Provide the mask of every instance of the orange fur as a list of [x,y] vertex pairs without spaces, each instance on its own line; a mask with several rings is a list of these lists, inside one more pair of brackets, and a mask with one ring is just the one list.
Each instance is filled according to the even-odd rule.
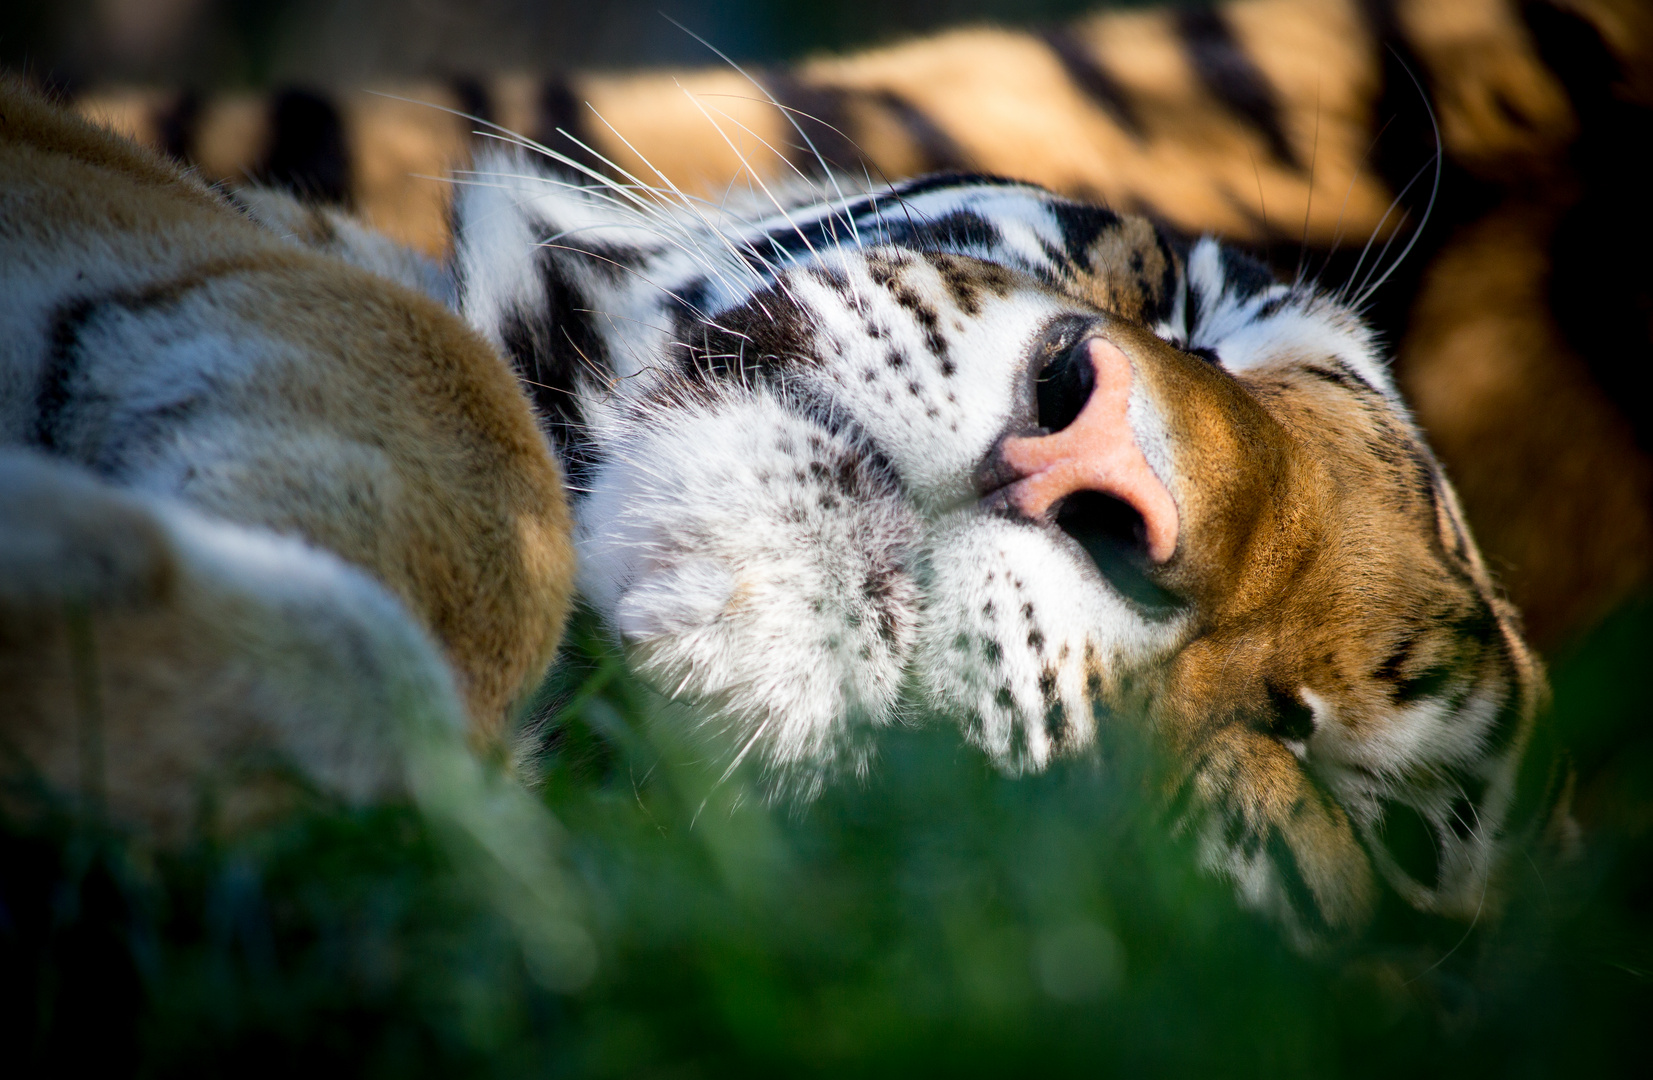
[[[1156,214],[1188,232],[1210,231],[1241,241],[1326,248],[1394,234],[1401,216],[1387,211],[1396,192],[1372,167],[1374,136],[1392,121],[1377,101],[1384,53],[1356,0],[1233,0],[1219,8],[1228,30],[1275,95],[1288,162],[1201,84],[1167,10],[1104,11],[1065,29],[1070,46],[1109,74],[1132,114],[1129,124],[1098,103],[1039,35],[988,28],[963,29],[845,57],[820,57],[797,66],[781,95],[839,125],[855,149],[825,147],[839,168],[893,178],[940,167],[962,167],[1030,180],[1072,195]],[[1507,466],[1514,459],[1619,462],[1636,478],[1653,468],[1645,450],[1625,443],[1620,409],[1588,391],[1567,395],[1565,423],[1545,418],[1547,397],[1515,385],[1530,376],[1538,387],[1570,382],[1576,364],[1550,325],[1536,348],[1535,277],[1527,276],[1520,310],[1479,286],[1481,241],[1469,236],[1440,253],[1399,351],[1401,375],[1487,541],[1490,554],[1542,645],[1556,646],[1653,574],[1653,506],[1634,482],[1591,476],[1613,489],[1594,510],[1577,499],[1522,498]],[[1509,260],[1541,270],[1549,258],[1558,211],[1579,197],[1567,155],[1580,125],[1558,76],[1544,64],[1513,0],[1396,0],[1394,23],[1433,91],[1445,152],[1468,176],[1516,196],[1495,218],[1514,227],[1499,243]],[[688,187],[717,195],[748,167],[771,181],[791,174],[787,158],[808,165],[790,126],[738,74],[721,70],[568,77],[568,100],[591,105],[566,118],[597,151],[651,182],[656,168]],[[371,222],[434,254],[446,245],[440,185],[404,179],[464,165],[466,121],[351,93],[337,101],[351,142],[356,204]],[[1623,68],[1625,100],[1653,104],[1653,15],[1638,0],[1554,0],[1598,31]],[[195,157],[211,176],[239,182],[256,170],[267,145],[256,108],[243,99],[207,103]],[[515,76],[493,82],[494,117],[504,126],[573,149],[544,127],[534,80]],[[144,137],[163,102],[151,93],[90,96],[83,106]],[[1493,340],[1517,349],[1485,393],[1464,393],[1468,375],[1488,362],[1473,349]],[[428,84],[397,89],[406,96],[452,109],[461,103],[449,88]],[[1504,227],[1486,218],[1476,235]],[[809,128],[823,145],[834,136]]]
[[[301,539],[372,575],[437,643],[451,665],[477,746],[501,745],[510,711],[542,673],[559,638],[571,588],[572,560],[560,474],[511,370],[479,337],[437,302],[271,232],[156,154],[81,121],[8,82],[0,84],[0,240],[50,266],[80,266],[87,290],[141,310],[175,306],[208,312],[227,340],[282,341],[285,360],[260,363],[246,381],[229,380],[207,407],[247,436],[221,467],[192,476],[170,496],[211,519]],[[62,506],[22,482],[8,495],[34,500],[41,531],[63,550],[103,545],[131,563],[114,586],[79,591],[68,577],[29,600],[31,584],[9,577],[0,593],[0,697],[7,699],[4,734],[54,782],[74,786],[76,682],[74,634],[91,635],[111,800],[125,815],[175,824],[189,803],[189,787],[233,755],[273,739],[255,694],[238,694],[249,658],[237,652],[236,601],[203,593],[200,578],[142,500],[90,478],[65,489]],[[323,708],[306,729],[271,748],[307,761],[340,737],[327,724],[383,725],[383,718],[329,715]],[[21,557],[16,534],[0,532],[0,562]],[[25,478],[52,465],[19,465]]]

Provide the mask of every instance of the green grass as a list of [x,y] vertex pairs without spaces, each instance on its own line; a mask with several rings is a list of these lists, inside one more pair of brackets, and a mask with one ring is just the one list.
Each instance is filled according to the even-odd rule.
[[1221,1075],[1554,1074],[1628,1071],[1653,1008],[1653,735],[1643,668],[1653,642],[1653,605],[1625,610],[1557,666],[1553,742],[1570,748],[1581,778],[1577,804],[1591,827],[1583,863],[1558,869],[1521,861],[1503,919],[1470,932],[1388,911],[1370,937],[1313,959],[1291,953],[1268,926],[1237,910],[1227,888],[1200,875],[1146,793],[1146,762],[1129,746],[1031,778],[1007,779],[945,729],[888,733],[869,781],[836,785],[808,808],[765,806],[743,774],[723,783],[713,749],[685,737],[583,629],[575,660],[546,692],[559,706],[537,803],[561,826],[544,841],[561,859],[554,918],[582,922],[597,947],[594,971],[535,953],[536,916],[447,816],[410,805],[351,810],[314,798],[276,826],[159,855],[67,811],[0,833],[0,1014],[9,1065],[57,1074],[83,1064],[145,1074],[286,1074],[320,1066],[363,1075],[660,1076],[898,1073],[1213,1073]]

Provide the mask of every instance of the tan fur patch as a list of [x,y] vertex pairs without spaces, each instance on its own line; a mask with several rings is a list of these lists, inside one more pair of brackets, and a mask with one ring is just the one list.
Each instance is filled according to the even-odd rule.
[[[171,496],[216,520],[301,538],[346,560],[389,588],[441,646],[451,663],[479,746],[502,742],[510,709],[539,678],[557,642],[570,597],[572,560],[560,473],[510,368],[472,331],[436,301],[268,232],[162,158],[51,107],[12,82],[0,83],[0,240],[46,265],[77,267],[93,297],[134,311],[209,310],[225,341],[282,342],[280,358],[262,360],[201,405],[245,431],[232,459],[189,479]],[[256,699],[236,697],[234,631],[216,628],[217,610],[184,589],[113,607],[91,594],[87,611],[98,646],[110,730],[132,735],[108,756],[110,794],[125,815],[175,821],[190,781],[235,748],[264,737]],[[54,605],[14,607],[0,596],[5,634],[22,652],[7,651],[0,694],[15,705],[5,721],[33,724],[37,765],[72,788],[72,696],[63,651],[72,628]],[[89,482],[83,497],[141,517],[140,502]],[[86,543],[120,543],[120,536],[93,532]],[[336,733],[317,730],[314,744],[326,746]],[[158,546],[157,567],[174,557]]]

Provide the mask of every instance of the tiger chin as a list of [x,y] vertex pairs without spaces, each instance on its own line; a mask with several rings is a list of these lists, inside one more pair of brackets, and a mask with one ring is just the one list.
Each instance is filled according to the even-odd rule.
[[569,526],[560,473],[508,364],[425,288],[440,282],[435,269],[339,219],[267,193],[235,202],[165,159],[75,117],[0,77],[0,780],[8,813],[39,813],[43,791],[80,797],[86,810],[173,842],[201,826],[205,807],[218,825],[262,820],[291,802],[292,782],[353,802],[407,795],[409,739],[446,737],[456,752],[504,747],[512,706],[540,677],[558,641],[573,582]]
[[[801,791],[866,767],[877,728],[918,717],[951,721],[1007,771],[1032,771],[1105,742],[1116,725],[1142,725],[1171,757],[1204,863],[1304,944],[1364,926],[1385,886],[1421,910],[1470,919],[1488,901],[1518,761],[1545,691],[1542,672],[1473,544],[1451,487],[1398,397],[1376,343],[1355,312],[1306,283],[1281,284],[1253,260],[1208,238],[1186,245],[1147,222],[991,176],[941,175],[847,195],[820,184],[773,202],[702,204],[633,186],[595,184],[554,163],[505,154],[483,162],[457,198],[454,285],[464,315],[520,366],[562,454],[574,494],[580,589],[647,680],[727,734],[730,757],[758,759],[778,789]],[[1408,874],[1385,843],[1402,816],[1423,821],[1436,870]]]

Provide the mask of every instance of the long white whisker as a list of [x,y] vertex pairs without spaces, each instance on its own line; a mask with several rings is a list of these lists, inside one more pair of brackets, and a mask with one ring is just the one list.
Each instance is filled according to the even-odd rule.
[[[696,204],[698,200],[690,199],[671,178],[656,166],[610,122],[588,102],[587,106],[603,125],[652,172],[664,183],[682,208],[693,212],[710,228],[716,229]],[[610,162],[616,169],[620,167]]]
[[1334,231],[1326,259],[1322,265],[1321,271],[1322,275],[1329,270],[1332,258],[1339,246],[1344,235],[1344,227],[1348,205],[1354,188],[1360,177],[1360,169],[1371,156],[1372,152],[1392,121],[1387,121],[1375,135],[1351,171],[1351,177],[1341,204]]
[[[1389,217],[1397,208],[1402,211],[1395,227],[1374,259],[1372,267],[1368,270],[1366,276],[1357,287],[1353,279],[1364,261],[1367,248],[1363,250],[1362,255],[1345,286],[1345,290],[1364,291],[1366,282],[1377,269],[1388,249],[1392,245],[1404,222],[1410,218],[1410,210],[1404,207],[1403,202],[1406,195],[1430,167],[1431,162],[1425,162],[1392,201],[1388,211],[1378,225],[1379,230],[1386,223]],[[1368,241],[1368,247],[1377,240],[1377,231]]]
[[[422,106],[465,119],[480,125],[487,130],[473,132],[476,136],[492,138],[530,150],[556,161],[596,180],[599,184],[612,190],[624,191],[623,185],[618,185],[609,177],[535,140],[482,117],[446,106],[376,91],[367,91],[375,96]],[[621,170],[601,154],[561,129],[556,130],[599,160]],[[633,177],[629,177],[643,190],[654,190]],[[642,201],[626,193],[640,208],[649,209]]]
[[[719,134],[763,192],[775,206],[782,217],[797,235],[811,255],[818,258],[818,254],[806,236],[793,220],[781,201],[770,191],[739,149],[696,98],[685,89],[685,94]],[[790,291],[786,289],[783,278],[778,274],[774,281],[791,297]]]
[[[669,177],[656,167],[610,123],[593,107],[592,113],[634,154],[669,186],[669,190],[683,209],[699,217],[707,229],[727,247],[740,265],[745,266],[745,262],[724,233],[716,224],[707,219],[697,204],[700,200],[692,199],[682,192]],[[662,208],[670,202],[662,190],[646,183],[634,174],[584,142],[562,129],[558,129],[559,133],[602,163],[607,165],[642,190],[647,191],[657,199]],[[600,182],[610,186],[615,186],[611,178],[606,177],[561,154],[558,158],[592,176]],[[733,292],[741,291],[723,279],[726,286]],[[786,287],[783,282],[776,281],[784,291]],[[693,234],[689,234],[692,240],[696,238]]]
[[1261,214],[1263,230],[1263,240],[1266,244],[1272,233],[1267,221],[1266,206],[1260,174],[1260,170],[1255,155],[1248,150],[1248,155],[1252,163],[1259,194],[1259,205]]
[[779,102],[770,91],[725,53],[703,38],[669,16],[663,16],[681,31],[688,35],[721,59],[744,78],[787,118],[789,122],[822,167],[823,173],[839,199],[843,199],[843,193],[828,163],[803,128]]
[[1300,244],[1299,258],[1294,276],[1294,287],[1301,287],[1307,253],[1307,240],[1312,214],[1312,202],[1315,183],[1315,174],[1318,152],[1318,135],[1320,127],[1320,88],[1317,76],[1316,87],[1316,103],[1314,136],[1311,145],[1311,160],[1308,175],[1308,186],[1305,209],[1304,222]]
[[[549,156],[593,178],[606,189],[619,193],[650,219],[664,222],[677,230],[690,243],[677,246],[700,266],[717,279],[732,294],[742,290],[709,260],[697,234],[672,216],[660,213],[669,203],[662,191],[646,183],[582,141],[559,129],[561,134],[596,159],[612,168],[634,184],[638,190],[649,192],[655,201],[651,203],[640,198],[628,187],[576,160],[553,151],[548,152]],[[653,170],[652,165],[598,114],[598,118]],[[678,190],[677,195],[684,207],[704,220],[704,215]],[[722,240],[722,232],[707,220],[705,226]],[[578,185],[568,185],[576,190],[591,191]],[[548,183],[568,183],[542,178]]]
[[1406,195],[1422,176],[1429,166],[1426,162],[1413,176],[1397,195],[1392,199],[1388,208],[1374,228],[1362,250],[1361,254],[1344,285],[1339,289],[1339,297],[1346,302],[1349,291],[1354,287],[1355,278],[1361,269],[1373,243],[1375,243],[1383,228],[1397,209],[1402,209],[1402,222],[1408,215],[1402,206],[1402,201]]
[[[805,174],[761,135],[735,117],[721,109],[715,109],[718,113],[750,135],[764,146],[782,158],[790,169],[806,182],[809,182],[809,177]],[[849,228],[857,246],[860,246],[859,237],[853,217],[846,212],[836,216],[829,208],[826,216],[833,221],[841,216]],[[844,207],[848,205],[846,198],[839,192],[839,206]],[[720,96],[734,96],[732,95],[716,95]]]
[[[619,183],[612,178],[565,154],[548,148],[532,140],[512,135],[501,135],[488,132],[478,132],[478,136],[493,138],[524,149],[529,149],[591,178],[602,188],[614,192],[629,201],[643,213],[657,215],[660,208],[658,202],[651,204],[637,195],[632,187]],[[560,129],[556,130],[601,161],[608,162],[605,157]],[[628,175],[636,186],[636,190],[647,191],[658,199],[658,194],[648,185]],[[618,166],[614,166],[617,171],[624,173]]]
[[1364,304],[1371,296],[1405,260],[1426,228],[1438,196],[1444,163],[1444,149],[1435,112],[1426,92],[1415,74],[1402,60],[1401,65],[1411,79],[1421,95],[1432,126],[1436,146],[1434,160],[1435,171],[1430,198],[1421,220],[1404,248],[1383,275],[1362,290],[1356,306]]

